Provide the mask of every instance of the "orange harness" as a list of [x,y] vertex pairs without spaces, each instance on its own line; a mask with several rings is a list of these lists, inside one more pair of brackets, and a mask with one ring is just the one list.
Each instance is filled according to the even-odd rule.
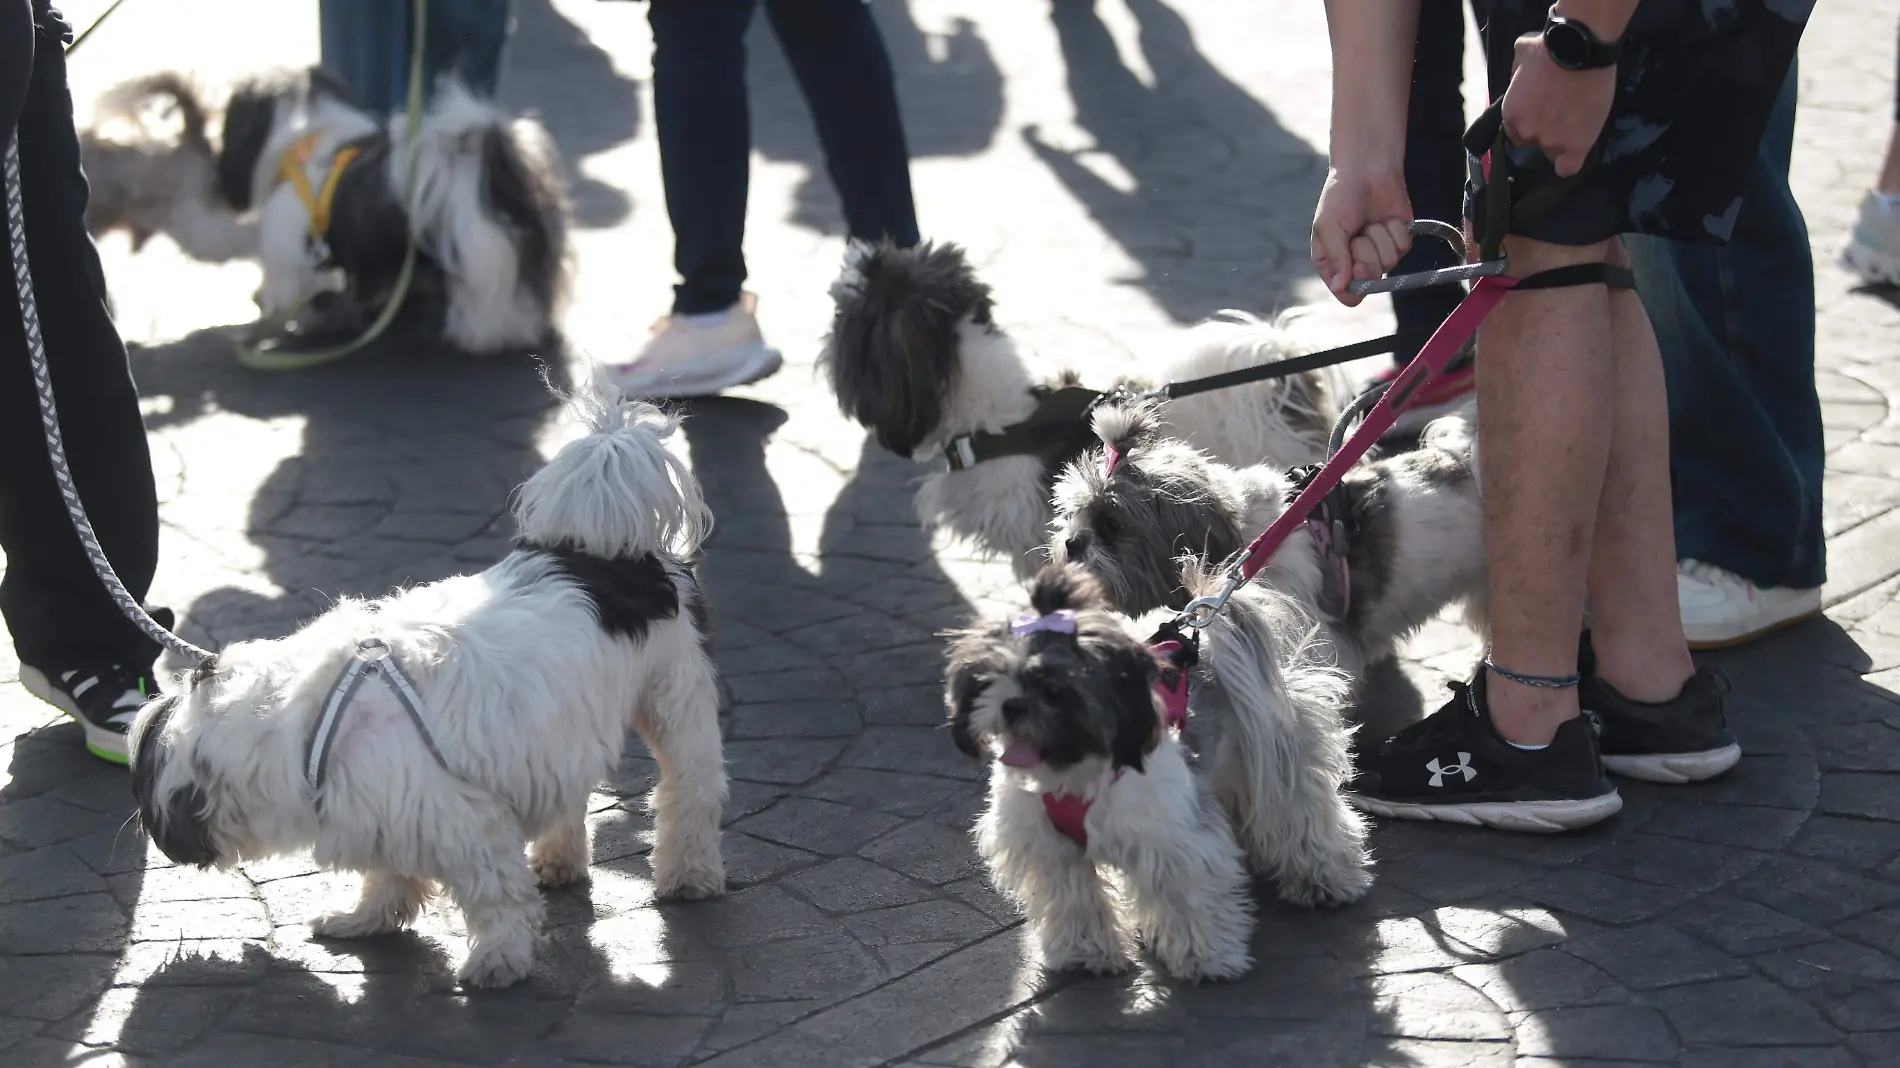
[[312,131],[298,138],[281,153],[276,178],[278,183],[289,182],[307,211],[309,234],[320,241],[326,239],[337,185],[344,171],[362,151],[358,146],[348,145],[339,148],[332,156],[320,187],[313,190],[307,174],[307,167],[315,152],[320,135],[320,131]]

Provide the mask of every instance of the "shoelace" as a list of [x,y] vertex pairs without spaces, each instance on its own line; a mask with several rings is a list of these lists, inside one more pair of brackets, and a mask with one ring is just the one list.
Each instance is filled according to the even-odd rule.
[[1415,724],[1393,735],[1384,745],[1383,749],[1435,746],[1442,740],[1455,732],[1465,717],[1471,714],[1472,704],[1469,683],[1449,682],[1446,688],[1455,695],[1454,701]]
[[105,693],[117,695],[110,706],[112,712],[107,718],[108,723],[118,724],[122,721],[128,725],[153,691],[145,675],[121,665],[112,665],[97,673],[81,677],[77,671],[66,672],[60,678],[76,701],[102,686]]

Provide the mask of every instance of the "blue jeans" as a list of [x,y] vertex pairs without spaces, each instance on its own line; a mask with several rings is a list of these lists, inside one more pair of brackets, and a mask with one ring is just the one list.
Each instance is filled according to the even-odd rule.
[[1825,444],[1815,377],[1815,306],[1811,252],[1805,221],[1787,183],[1796,108],[1796,72],[1791,70],[1771,114],[1767,130],[1746,177],[1744,199],[1731,240],[1727,245],[1688,245],[1645,236],[1623,238],[1662,354],[1669,397],[1675,524],[1678,555],[1718,565],[1761,586],[1814,587],[1825,581],[1822,497]]
[[[394,112],[406,106],[409,64],[411,59],[410,0],[319,0],[321,63],[355,93],[361,103],[372,111]],[[424,48],[423,90],[428,94],[441,74],[454,73],[477,94],[491,98],[495,95],[510,18],[510,0],[428,0]]]
[[904,247],[919,240],[908,167],[908,155],[890,60],[872,13],[863,0],[653,0],[648,11],[654,39],[653,94],[666,203],[676,240],[675,265],[680,275],[673,310],[680,314],[708,313],[730,307],[738,298],[747,273],[742,252],[751,145],[745,62],[745,33],[761,2],[810,107],[830,177],[839,194],[850,236],[866,240],[887,238]]

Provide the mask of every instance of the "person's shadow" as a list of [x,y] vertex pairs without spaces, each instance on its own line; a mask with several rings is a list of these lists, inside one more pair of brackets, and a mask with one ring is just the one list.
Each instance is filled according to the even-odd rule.
[[[959,18],[941,40],[938,54],[933,54],[931,37],[917,24],[907,0],[874,0],[871,4],[892,62],[907,146],[912,160],[977,154],[988,147],[1001,123],[1004,105],[1002,73],[974,23]],[[846,231],[840,201],[824,173],[824,159],[807,104],[769,23],[761,11],[750,28],[748,78],[754,149],[769,160],[802,164],[808,173],[796,192],[790,222],[824,234],[843,235]]]
[[1283,126],[1268,107],[1217,69],[1199,50],[1184,18],[1163,0],[1122,0],[1138,24],[1140,52],[1154,76],[1152,88],[1127,67],[1092,0],[1053,0],[1051,16],[1063,56],[1077,123],[1094,141],[1093,148],[1071,151],[1053,145],[1033,126],[1023,130],[1025,142],[1141,269],[1134,281],[1179,322],[1196,322],[1225,307],[1274,310],[1288,303],[1294,279],[1310,270],[1304,263],[1313,200],[1282,192],[1306,181],[1316,195],[1325,171],[1325,156]]
[[641,103],[638,83],[616,72],[609,54],[591,41],[585,31],[562,16],[548,0],[515,0],[513,33],[509,42],[499,96],[508,109],[534,112],[549,132],[566,163],[574,225],[586,228],[611,228],[626,218],[633,207],[622,190],[583,175],[578,165],[588,157],[621,146],[638,136]]

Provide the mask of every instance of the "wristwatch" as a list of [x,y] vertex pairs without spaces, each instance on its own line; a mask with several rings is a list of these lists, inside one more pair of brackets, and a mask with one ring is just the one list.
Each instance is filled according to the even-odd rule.
[[1548,54],[1560,68],[1572,71],[1591,70],[1615,66],[1619,61],[1623,46],[1622,38],[1611,42],[1602,42],[1588,26],[1579,21],[1556,14],[1553,4],[1542,34]]

